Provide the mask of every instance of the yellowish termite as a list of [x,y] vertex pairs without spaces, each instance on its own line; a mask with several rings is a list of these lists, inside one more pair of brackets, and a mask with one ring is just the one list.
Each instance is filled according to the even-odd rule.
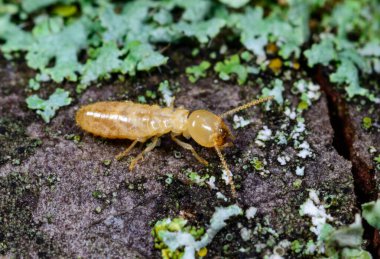
[[118,160],[127,155],[130,150],[139,142],[144,142],[153,137],[152,143],[145,148],[139,155],[132,160],[129,169],[133,170],[137,162],[147,153],[154,149],[158,142],[159,137],[165,134],[171,133],[172,140],[185,149],[190,150],[196,159],[203,164],[208,165],[207,161],[198,155],[194,148],[188,143],[182,141],[177,137],[181,135],[188,139],[191,138],[201,146],[215,149],[227,174],[232,193],[235,197],[235,187],[232,179],[232,175],[220,150],[231,145],[234,138],[230,130],[222,119],[227,116],[250,107],[264,102],[273,99],[273,95],[255,100],[226,112],[219,116],[207,110],[197,110],[190,112],[188,109],[168,107],[163,108],[157,105],[151,105],[134,103],[129,101],[124,102],[114,101],[98,102],[81,107],[76,114],[76,123],[84,130],[98,136],[110,139],[129,139],[133,141],[127,149],[116,156]]

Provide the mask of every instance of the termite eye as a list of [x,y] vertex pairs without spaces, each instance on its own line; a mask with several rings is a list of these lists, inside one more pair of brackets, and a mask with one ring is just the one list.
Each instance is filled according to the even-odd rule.
[[222,146],[226,144],[227,141],[230,134],[229,132],[230,132],[227,127],[224,123],[225,122],[221,122],[221,124],[220,124],[217,132],[218,132],[217,136],[216,137],[215,142],[218,146]]

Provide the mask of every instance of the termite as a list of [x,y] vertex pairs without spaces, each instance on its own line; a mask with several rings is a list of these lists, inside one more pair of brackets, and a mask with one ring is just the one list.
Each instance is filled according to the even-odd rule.
[[152,142],[136,157],[131,162],[129,169],[133,170],[138,161],[146,154],[155,148],[160,137],[165,134],[171,133],[171,139],[180,146],[185,149],[190,150],[196,159],[202,164],[207,165],[207,161],[197,154],[191,144],[184,142],[177,138],[181,135],[188,139],[192,138],[195,142],[204,147],[210,148],[214,148],[221,161],[223,167],[227,175],[232,193],[235,197],[236,192],[232,178],[232,174],[228,167],[221,150],[226,147],[232,145],[234,137],[223,119],[228,116],[235,113],[266,101],[273,99],[273,95],[255,100],[226,112],[219,116],[207,110],[196,110],[191,112],[183,108],[178,108],[174,109],[173,104],[169,107],[164,108],[157,105],[151,105],[135,103],[128,101],[123,102],[119,101],[112,101],[98,102],[81,107],[76,114],[76,123],[84,130],[97,136],[110,139],[129,139],[133,141],[127,149],[116,156],[116,159],[119,160],[127,155],[138,142],[145,142],[152,137]]

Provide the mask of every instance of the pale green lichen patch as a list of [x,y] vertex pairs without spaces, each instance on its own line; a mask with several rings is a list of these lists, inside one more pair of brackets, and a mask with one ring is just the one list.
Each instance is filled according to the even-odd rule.
[[233,122],[234,120],[233,127],[234,129],[243,128],[251,123],[251,120],[247,119],[246,119],[243,117],[235,114],[233,117]]
[[290,157],[286,155],[281,156],[281,155],[277,157],[277,161],[281,164],[279,165],[285,166],[287,163],[288,162],[290,161]]
[[222,80],[230,80],[231,76],[232,75],[236,75],[238,83],[241,85],[245,83],[248,77],[248,71],[246,66],[242,65],[240,59],[239,55],[233,55],[227,59],[223,62],[219,62],[215,65],[214,69]]
[[223,180],[226,186],[228,186],[232,183],[231,182],[230,175],[233,180],[233,172],[227,173],[228,172],[224,169],[220,170],[222,171],[221,179]]
[[246,5],[247,3],[248,5],[249,0],[218,0],[221,2],[229,6],[229,7],[236,8],[240,8]]
[[255,143],[259,146],[265,147],[265,142],[269,141],[271,138],[272,134],[272,130],[267,127],[268,126],[263,126],[263,129],[259,131],[256,138]]
[[314,233],[319,236],[321,233],[322,229],[327,222],[327,220],[332,221],[333,219],[326,211],[323,205],[319,199],[318,194],[315,190],[310,190],[309,193],[309,197],[304,204],[301,205],[300,210],[300,216],[307,215],[312,218],[312,222],[313,226],[309,229]]
[[187,67],[186,69],[186,73],[188,76],[190,82],[194,83],[199,80],[198,79],[206,77],[206,71],[211,67],[211,63],[207,61],[202,61],[199,65]]
[[297,156],[302,158],[304,159],[308,157],[311,157],[312,155],[311,149],[309,143],[305,141],[304,142],[300,143],[302,144],[296,145],[297,149],[299,149],[300,150],[297,155]]
[[[259,147],[264,153],[268,151],[269,155],[255,154],[247,153],[247,161],[252,162],[243,166],[244,171],[253,172],[267,180],[276,179],[276,174],[284,172],[281,177],[289,177],[289,173],[293,174],[290,178],[294,179],[289,183],[289,189],[302,193],[303,187],[309,185],[308,181],[294,178],[294,176],[309,178],[307,174],[309,169],[307,163],[311,160],[318,159],[317,154],[313,149],[312,142],[308,136],[310,129],[305,114],[313,109],[313,105],[318,101],[321,96],[320,87],[314,83],[307,79],[300,79],[291,81],[278,79],[277,85],[282,85],[282,89],[279,96],[282,100],[281,105],[273,100],[270,110],[261,125],[257,127],[257,140],[265,145]],[[290,255],[301,254],[308,247],[312,247],[312,243],[308,243],[302,239],[297,243],[296,241],[293,246],[276,247],[281,240],[279,236],[285,232],[278,232],[269,222],[264,228],[262,224],[256,228],[250,224],[239,227],[237,234],[242,240],[241,247],[226,248],[224,254],[227,255],[233,250],[237,250],[248,255],[257,254],[268,255],[270,250],[274,256],[284,251]],[[290,212],[281,212],[281,216],[285,217],[284,222],[288,222],[289,218],[285,215]],[[274,82],[269,82],[266,86],[268,90],[273,89]],[[272,113],[275,113],[276,123],[271,122]],[[239,174],[234,173],[235,184]],[[299,108],[301,101],[303,105],[302,109]],[[265,233],[263,238],[260,237],[261,233]],[[265,110],[264,105],[261,106],[262,110]],[[278,167],[277,162],[282,166]],[[289,91],[293,94],[289,96]],[[228,180],[225,175],[224,179]]]
[[200,186],[205,186],[210,177],[208,174],[202,176],[200,175],[196,172],[190,171],[192,170],[188,170],[187,169],[186,174],[188,178],[191,182]]
[[[30,46],[24,46],[24,50],[28,51],[26,58],[29,66],[42,72],[50,77],[56,82],[61,82],[66,78],[72,81],[77,81],[77,72],[81,71],[82,67],[78,60],[78,53],[82,50],[87,47],[87,36],[89,32],[85,19],[80,19],[67,26],[64,25],[64,21],[62,17],[46,18],[40,17],[37,21],[32,33],[34,41]],[[55,67],[49,67],[49,63],[53,58],[55,61]]]
[[380,172],[380,153],[378,156],[374,157],[374,161],[376,164],[377,170],[379,170]]
[[[218,60],[214,68],[222,80],[229,80],[236,77],[239,84],[246,84],[250,74],[257,74],[270,68],[278,73],[283,63],[299,70],[299,59],[303,53],[307,57],[309,66],[318,64],[335,66],[335,70],[330,76],[330,80],[344,87],[349,98],[363,95],[375,102],[380,102],[376,92],[361,83],[360,76],[380,73],[380,46],[377,37],[380,29],[370,21],[380,18],[377,0],[359,1],[347,0],[329,5],[329,1],[314,0],[310,1],[293,0],[276,3],[269,2],[248,4],[246,0],[233,1],[193,0],[184,2],[176,0],[160,1],[133,1],[126,3],[105,0],[98,3],[87,1],[67,1],[49,0],[47,1],[27,1],[2,4],[0,23],[0,37],[4,42],[1,47],[2,52],[9,58],[16,57],[23,51],[29,67],[33,68],[49,80],[60,83],[65,80],[78,83],[78,92],[102,79],[108,79],[113,74],[135,76],[138,71],[150,71],[158,67],[168,64],[169,57],[165,53],[166,47],[161,48],[162,44],[175,45],[186,39],[194,39],[199,46],[194,49],[204,48],[213,44],[215,39],[225,31],[229,31],[229,37],[220,44],[218,56],[214,50],[209,55]],[[202,61],[197,65],[188,67],[187,71],[190,81],[194,82],[207,75],[205,71],[212,66],[208,61]],[[229,50],[228,43],[234,39],[243,48],[240,54],[233,55]],[[323,10],[321,23],[311,28],[313,12]],[[37,77],[29,82],[32,90],[40,89],[41,78]],[[303,48],[306,42],[317,40],[309,49]],[[315,38],[314,31],[324,33]],[[271,60],[267,60],[267,55],[275,55]],[[300,108],[304,109],[305,103],[300,103]]]
[[314,190],[309,190],[309,197],[304,204],[301,205],[300,210],[300,215],[302,216],[306,215],[311,217],[312,225],[310,229],[317,237],[316,241],[311,240],[305,250],[304,253],[308,255],[325,255],[332,258],[355,258],[368,259],[372,258],[369,252],[362,249],[363,240],[362,238],[364,231],[361,222],[361,217],[357,214],[355,218],[355,222],[348,226],[345,226],[338,228],[333,227],[329,222],[334,223],[334,219],[326,211],[325,206],[319,199],[318,192]]
[[255,207],[250,207],[245,211],[245,215],[248,220],[251,219],[253,219],[254,218],[256,214],[258,209]]
[[[303,79],[296,80],[291,82],[290,90],[293,96],[289,97],[285,95],[286,88],[289,88],[287,80],[275,79],[269,84],[273,87],[266,87],[262,88],[262,96],[274,96],[274,101],[266,104],[265,110],[276,110],[282,115],[278,115],[276,128],[270,125],[263,125],[261,130],[258,131],[255,141],[256,145],[263,149],[268,146],[272,146],[274,141],[277,144],[275,161],[286,170],[291,169],[298,176],[305,176],[305,164],[307,159],[315,157],[312,147],[306,138],[309,133],[304,116],[304,114],[313,104],[319,100],[321,94],[319,85],[314,83],[309,80]],[[292,147],[296,153],[285,151],[288,147]]]
[[[260,254],[267,259],[272,250],[276,250],[280,247],[284,249],[281,255],[284,255],[289,246],[289,242],[285,239],[286,240],[280,240],[280,234],[271,226],[267,216],[262,219],[257,218],[253,216],[248,218],[248,224],[244,224],[238,223],[239,234],[242,241],[242,246],[239,250],[242,254],[243,257],[255,253]],[[255,210],[252,208],[250,213],[254,212],[256,214]]]
[[46,123],[49,123],[52,117],[54,117],[57,110],[61,107],[66,106],[70,104],[72,100],[69,96],[69,92],[66,91],[60,88],[57,88],[53,94],[46,100],[41,99],[41,98],[36,95],[29,96],[26,100],[28,107],[28,108],[32,109],[37,110],[37,113],[43,118]]
[[161,254],[163,258],[184,258],[189,259],[206,255],[204,249],[210,244],[217,233],[228,224],[225,221],[234,216],[240,215],[243,211],[236,205],[232,205],[227,207],[217,207],[215,212],[210,220],[210,224],[206,231],[202,228],[197,228],[186,226],[188,221],[182,218],[166,219],[161,220],[156,223],[152,231],[152,234],[155,239],[155,248],[161,250]]
[[173,92],[172,91],[169,82],[166,80],[159,84],[158,90],[161,94],[163,99],[162,103],[169,107],[169,106],[173,104],[174,100]]
[[[330,75],[330,81],[343,86],[349,99],[358,96],[364,96],[370,100],[377,103],[379,102],[378,92],[374,89],[368,88],[365,82],[361,80],[360,76],[367,77],[371,74],[379,74],[380,57],[378,36],[379,32],[379,27],[373,25],[372,20],[380,18],[380,13],[377,1],[360,1],[346,0],[335,5],[331,14],[324,14],[323,19],[322,26],[324,33],[320,35],[320,41],[313,44],[311,48],[305,51],[304,54],[308,60],[308,64],[311,68],[317,64],[321,64],[325,66],[332,64],[336,67],[335,72]],[[351,37],[355,34],[358,37]]]
[[300,96],[301,101],[300,102],[297,107],[297,110],[300,112],[309,108],[311,104],[319,99],[321,94],[320,90],[320,86],[310,81],[308,83],[306,80],[302,79],[295,82],[294,85],[291,90],[293,94]]
[[[250,7],[246,8],[244,13],[230,15],[228,22],[229,26],[239,31],[241,43],[249,50],[253,52],[259,59],[261,61],[265,60],[266,56],[264,48],[269,42],[275,42],[280,48],[280,55],[284,58],[289,58],[292,54],[298,57],[301,51],[300,47],[307,39],[309,35],[309,30],[308,25],[303,22],[309,19],[311,9],[318,5],[317,1],[308,2],[302,1],[290,1],[287,10],[284,11],[286,19],[281,18],[276,11],[272,12],[269,16],[265,16],[263,8],[259,7],[254,8]],[[256,24],[256,26],[251,26],[252,24]]]
[[298,176],[304,176],[305,167],[303,166],[304,167],[298,166],[297,167],[295,171],[295,174]]
[[[269,96],[274,96],[274,100],[276,101],[278,105],[282,105],[284,101],[283,96],[284,89],[283,82],[283,81],[279,79],[275,79],[273,82],[273,87],[274,88],[270,89],[266,87],[262,89],[262,94],[264,97]],[[269,109],[271,102],[268,102],[266,108]]]
[[376,200],[378,201],[374,201],[367,203],[362,204],[362,211],[364,219],[372,226],[380,230],[380,199]]
[[372,119],[369,117],[363,117],[362,122],[362,126],[365,130],[369,130],[372,126]]

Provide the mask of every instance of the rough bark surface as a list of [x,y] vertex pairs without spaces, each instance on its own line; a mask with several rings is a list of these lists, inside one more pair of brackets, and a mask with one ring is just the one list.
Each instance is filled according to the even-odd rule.
[[[368,116],[372,117],[374,121],[378,121],[380,106],[379,104],[367,104],[362,106],[352,103],[346,102],[342,97],[329,82],[328,76],[323,68],[318,68],[316,74],[316,81],[321,85],[329,100],[330,112],[330,121],[334,124],[335,132],[335,141],[334,145],[340,154],[352,162],[352,171],[356,196],[358,201],[358,207],[360,208],[361,204],[375,200],[380,197],[380,182],[379,169],[374,162],[372,152],[378,152],[380,148],[380,136],[378,132],[378,124],[368,129],[363,128],[363,118]],[[366,239],[370,240],[370,249],[375,256],[380,256],[380,232],[364,222]]]
[[[104,84],[100,88],[91,87],[74,104],[61,110],[48,126],[26,107],[24,87],[28,71],[19,66],[1,61],[0,66],[0,119],[1,154],[0,165],[1,198],[0,209],[9,223],[0,227],[7,235],[0,235],[0,242],[13,248],[8,255],[23,255],[27,257],[59,256],[78,257],[131,257],[154,258],[159,257],[159,251],[153,249],[153,240],[150,234],[154,222],[165,217],[176,217],[182,212],[193,215],[190,223],[205,227],[214,212],[214,207],[237,203],[244,209],[254,206],[259,210],[255,219],[250,221],[243,217],[234,218],[216,237],[210,246],[208,255],[238,256],[240,247],[251,248],[250,255],[257,256],[267,253],[281,240],[300,240],[304,242],[315,237],[310,231],[310,218],[299,216],[299,207],[306,199],[310,188],[319,190],[322,198],[332,203],[328,211],[339,223],[346,224],[353,222],[354,214],[358,212],[354,187],[351,162],[343,158],[332,145],[334,133],[330,123],[327,101],[325,95],[305,113],[306,125],[309,132],[307,139],[314,152],[314,157],[305,159],[305,175],[301,177],[294,174],[295,164],[281,166],[277,161],[277,156],[285,152],[293,159],[297,153],[291,146],[285,149],[272,145],[260,149],[255,143],[256,134],[265,124],[274,129],[280,126],[277,121],[279,115],[256,107],[246,112],[246,116],[253,118],[253,124],[233,131],[237,138],[234,146],[224,151],[227,161],[235,175],[235,182],[238,187],[238,197],[235,202],[221,178],[220,163],[214,151],[200,147],[190,140],[198,152],[212,164],[207,168],[198,163],[188,152],[175,145],[168,137],[162,137],[160,146],[146,156],[133,172],[128,172],[129,159],[114,162],[113,157],[128,145],[131,141],[110,141],[94,137],[81,131],[75,124],[74,118],[75,112],[81,105],[101,100],[135,98],[141,89],[138,85],[154,86],[163,79],[155,75],[141,82]],[[184,76],[169,76],[170,82],[178,82],[181,87],[176,95],[176,105],[192,109],[204,108],[220,113],[254,98],[258,94],[255,85],[244,87],[211,79],[200,80],[197,84],[190,84]],[[186,168],[201,174],[216,175],[218,189],[227,197],[228,201],[216,198],[217,191],[191,184],[186,176]],[[251,229],[259,225],[272,229],[275,233],[259,231],[248,241],[241,240],[239,224]],[[378,136],[366,137],[356,133],[353,147],[360,155],[369,142],[379,144]],[[260,157],[266,161],[266,169],[271,173],[264,175],[255,172],[250,165],[251,157]],[[168,174],[172,174],[174,181],[170,184],[165,183]],[[141,145],[130,154],[135,155],[142,150]],[[81,135],[79,143],[72,140],[75,135]],[[300,186],[293,185],[297,179],[303,180]],[[232,241],[226,239],[226,234],[233,235]],[[356,117],[355,111],[350,109],[350,116]],[[285,85],[287,94],[291,86]],[[94,192],[102,193],[94,198]],[[366,156],[361,159],[366,163]],[[105,160],[113,160],[110,164]],[[257,249],[259,244],[263,249]]]

